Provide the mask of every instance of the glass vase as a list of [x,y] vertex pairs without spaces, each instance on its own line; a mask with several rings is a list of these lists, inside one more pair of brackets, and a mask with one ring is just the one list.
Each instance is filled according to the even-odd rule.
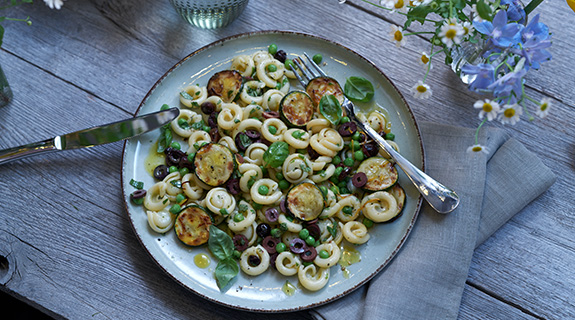
[[6,77],[3,71],[1,64],[0,65],[0,108],[9,104],[13,97],[13,94]]
[[456,73],[464,84],[468,84],[472,82],[476,77],[476,75],[468,75],[461,72],[461,69],[464,65],[469,64],[476,65],[484,62],[483,54],[485,53],[487,49],[483,41],[480,39],[474,43],[470,42],[463,42],[460,46],[454,47],[451,51],[451,55],[452,59],[451,66],[452,70]]

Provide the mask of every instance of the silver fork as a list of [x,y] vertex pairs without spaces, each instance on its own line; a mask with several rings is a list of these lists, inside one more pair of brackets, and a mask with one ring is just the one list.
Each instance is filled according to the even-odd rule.
[[[404,172],[423,196],[433,209],[440,213],[448,213],[454,210],[458,205],[460,200],[457,194],[452,190],[446,187],[426,174],[406,159],[400,154],[368,124],[359,120],[356,116],[356,112],[354,104],[344,96],[342,105],[348,118],[358,125],[358,127],[375,141],[381,149],[385,150],[390,156]],[[311,79],[321,76],[328,77],[328,75],[304,52],[307,62],[299,56],[293,60],[303,75],[303,78],[292,65],[292,68],[297,78],[304,88]]]

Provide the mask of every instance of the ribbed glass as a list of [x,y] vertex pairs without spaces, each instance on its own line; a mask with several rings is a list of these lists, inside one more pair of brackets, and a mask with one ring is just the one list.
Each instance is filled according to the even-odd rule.
[[226,26],[237,18],[243,11],[248,4],[248,0],[170,0],[178,13],[187,21],[194,26],[205,29],[211,29],[220,28]]
[[0,66],[0,107],[7,106],[5,105],[9,104],[13,97],[13,94],[10,87],[1,65]]

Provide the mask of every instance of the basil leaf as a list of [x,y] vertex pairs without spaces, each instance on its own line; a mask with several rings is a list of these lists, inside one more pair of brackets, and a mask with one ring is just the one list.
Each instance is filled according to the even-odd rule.
[[209,230],[208,249],[220,260],[224,260],[233,256],[234,248],[233,241],[231,237],[226,233],[218,228],[210,224]]
[[485,1],[481,0],[477,2],[477,12],[480,17],[485,20],[490,21],[493,19],[492,16],[492,12],[493,12],[490,5],[488,5]]
[[353,76],[346,79],[346,82],[344,88],[344,93],[347,98],[353,101],[364,102],[368,102],[373,98],[374,94],[374,87],[370,81],[361,77]]
[[189,94],[185,91],[181,91],[183,92],[180,92],[180,94],[182,97],[183,98],[187,100],[194,100],[194,98]]
[[324,95],[321,99],[319,105],[319,109],[321,114],[334,125],[338,124],[343,115],[343,112],[340,103],[334,95]]
[[129,183],[130,185],[139,190],[144,188],[144,183],[140,181],[137,181],[133,179],[131,179]]
[[279,141],[271,144],[269,148],[265,152],[263,156],[263,161],[271,167],[275,168],[281,166],[289,154],[289,145],[285,142]]
[[239,269],[237,262],[233,258],[229,257],[227,259],[221,260],[218,263],[215,270],[215,275],[218,287],[222,290],[228,285],[230,281],[234,279],[238,275]]
[[160,128],[160,136],[158,140],[158,144],[157,151],[159,153],[163,153],[166,148],[169,147],[172,142],[173,138],[173,136],[171,128],[169,124],[168,124]]

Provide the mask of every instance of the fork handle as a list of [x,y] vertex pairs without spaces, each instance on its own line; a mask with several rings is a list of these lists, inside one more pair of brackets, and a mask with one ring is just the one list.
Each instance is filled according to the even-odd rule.
[[454,210],[459,205],[459,197],[454,191],[441,184],[426,174],[406,159],[400,154],[388,143],[368,124],[360,121],[354,117],[356,124],[378,144],[380,148],[386,151],[404,172],[413,183],[433,209],[440,213],[448,213]]

